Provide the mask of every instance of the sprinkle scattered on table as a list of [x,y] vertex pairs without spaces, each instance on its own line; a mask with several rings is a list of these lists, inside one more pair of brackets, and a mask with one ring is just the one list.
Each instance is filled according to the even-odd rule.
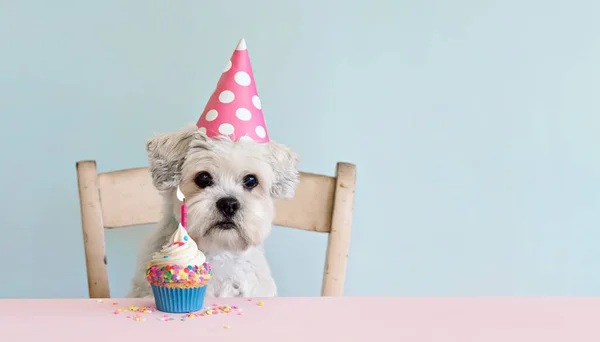
[[222,326],[226,329],[230,329],[230,327],[231,326],[227,325]]
[[[129,306],[127,310],[130,311],[134,312],[147,313],[153,313],[151,312],[157,311],[156,307],[152,306],[136,307],[138,306]],[[122,310],[123,309],[118,309],[118,311]]]
[[165,322],[171,321],[175,320],[175,318],[168,316],[170,315],[165,314],[165,315],[162,316],[164,317],[158,318],[158,319]]
[[264,302],[262,301],[261,301],[256,304],[259,306],[264,306]]
[[[212,315],[227,314],[233,312],[238,312],[242,310],[240,308],[236,306],[232,307],[228,306],[219,306],[215,304],[212,306],[199,313],[194,313],[195,316],[203,316]],[[189,317],[192,318],[194,317]]]
[[[118,315],[125,312],[131,313],[131,315],[127,315],[126,318],[138,322],[144,322],[146,319],[143,314],[158,314],[162,315],[156,319],[166,322],[178,320],[181,321],[186,321],[190,319],[207,316],[221,315],[235,313],[238,315],[244,315],[243,309],[237,306],[220,305],[216,303],[205,307],[202,310],[181,315],[177,317],[171,316],[158,311],[155,306],[151,306],[149,305],[140,307],[133,305],[126,308],[113,308],[110,312],[114,315]],[[98,303],[105,304],[106,300],[97,300]],[[265,302],[260,302],[256,305],[263,306]],[[118,305],[118,302],[112,302],[113,305]],[[229,329],[228,324],[225,328]]]
[[137,322],[142,322],[146,320],[147,319],[143,317],[139,314],[135,314],[137,315],[133,317],[133,320]]

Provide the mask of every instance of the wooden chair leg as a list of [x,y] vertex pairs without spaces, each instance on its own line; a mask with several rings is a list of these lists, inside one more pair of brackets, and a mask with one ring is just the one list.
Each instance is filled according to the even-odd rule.
[[110,298],[105,247],[104,231],[98,185],[98,176],[95,161],[83,161],[76,164],[78,179],[78,184],[80,200],[84,245],[88,278],[89,298]]
[[333,211],[331,228],[328,243],[322,291],[322,296],[339,296],[343,295],[350,241],[354,204],[356,178],[356,169],[355,165],[346,163],[338,163]]

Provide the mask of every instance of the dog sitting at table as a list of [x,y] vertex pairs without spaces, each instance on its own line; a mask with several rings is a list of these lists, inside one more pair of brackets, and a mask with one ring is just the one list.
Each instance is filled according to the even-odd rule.
[[298,180],[298,156],[286,146],[269,140],[244,40],[241,40],[196,126],[173,133],[156,136],[148,141],[147,150],[153,183],[164,199],[164,215],[155,230],[141,248],[132,287],[128,297],[144,297],[153,295],[151,288],[145,277],[145,271],[152,254],[160,250],[177,228],[180,220],[180,204],[176,193],[178,185],[185,196],[188,209],[188,234],[205,254],[213,269],[213,276],[208,285],[206,297],[276,297],[277,289],[264,253],[263,244],[270,232],[274,216],[274,199],[293,198]]

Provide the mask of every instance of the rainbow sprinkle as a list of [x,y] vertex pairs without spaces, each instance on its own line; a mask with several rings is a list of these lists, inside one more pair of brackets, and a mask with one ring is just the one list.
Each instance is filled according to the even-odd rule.
[[[147,319],[145,314],[149,314],[159,320],[165,322],[169,322],[177,320],[184,321],[201,317],[229,314],[234,313],[238,315],[244,315],[242,308],[235,306],[213,304],[208,306],[197,312],[192,312],[176,317],[158,311],[156,307],[150,305],[138,307],[139,306],[132,305],[126,308],[112,308],[109,312],[113,315],[119,315],[126,312],[131,314],[126,316],[127,319],[137,322],[143,322]],[[103,304],[106,302],[98,300],[98,303]],[[153,316],[159,314],[159,316]]]
[[136,314],[136,316],[132,317],[134,321],[138,322],[142,322],[146,320],[147,319],[143,317],[139,314]]
[[184,266],[174,265],[169,265],[161,267],[157,267],[150,264],[146,272],[146,280],[153,285],[158,286],[166,284],[180,283],[198,286],[204,286],[209,281],[212,276],[212,268],[209,263],[205,263],[199,266],[193,265]]

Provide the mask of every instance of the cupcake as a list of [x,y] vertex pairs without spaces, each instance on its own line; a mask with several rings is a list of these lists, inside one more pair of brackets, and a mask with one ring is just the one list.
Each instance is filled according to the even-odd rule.
[[212,275],[212,269],[205,256],[198,248],[197,244],[191,239],[181,224],[169,241],[159,252],[153,254],[146,273],[146,279],[151,285],[155,299],[157,309],[164,312],[175,313],[186,313],[200,310],[203,306],[206,290],[206,286]]

